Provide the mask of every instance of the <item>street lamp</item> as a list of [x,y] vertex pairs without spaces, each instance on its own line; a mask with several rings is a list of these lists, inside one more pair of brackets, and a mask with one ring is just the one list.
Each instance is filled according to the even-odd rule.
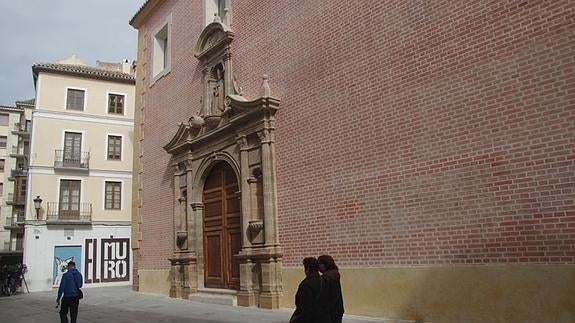
[[41,206],[43,200],[39,197],[41,196],[37,196],[33,201],[34,203],[34,207],[36,211],[37,220],[39,220],[39,214]]

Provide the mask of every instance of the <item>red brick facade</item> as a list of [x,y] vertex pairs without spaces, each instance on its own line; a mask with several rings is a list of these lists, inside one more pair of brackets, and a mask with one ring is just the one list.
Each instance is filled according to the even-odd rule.
[[[233,0],[233,70],[248,99],[257,96],[262,74],[269,74],[272,94],[281,99],[277,120],[276,155],[279,226],[285,266],[297,266],[303,257],[329,253],[343,266],[424,265],[522,262],[575,264],[575,2],[567,0],[549,1],[292,1],[259,1]],[[151,31],[172,13],[172,71],[149,88],[149,66],[145,79],[142,155],[141,234],[141,269],[167,269],[173,246],[173,179],[168,154],[161,148],[173,137],[179,122],[185,122],[199,110],[202,91],[201,72],[192,50],[204,25],[202,1],[165,1],[139,30],[148,32],[146,52],[150,63]]]

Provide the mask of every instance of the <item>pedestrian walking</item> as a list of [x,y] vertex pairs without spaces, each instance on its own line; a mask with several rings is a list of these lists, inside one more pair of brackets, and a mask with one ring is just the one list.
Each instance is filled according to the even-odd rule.
[[331,256],[327,255],[323,255],[318,257],[318,262],[319,270],[322,274],[322,277],[325,277],[330,286],[330,310],[333,323],[341,323],[344,312],[343,297],[341,288],[340,275],[338,268],[334,260]]
[[[59,314],[60,314],[61,323],[68,323],[68,312],[70,312],[70,323],[76,323],[79,304],[79,300],[84,296],[80,289],[82,286],[83,278],[80,272],[75,267],[75,262],[69,261],[67,268],[67,272],[63,274],[58,290],[57,305],[61,305]],[[61,298],[61,304],[59,303]]]
[[327,281],[319,275],[318,268],[319,270],[317,258],[310,257],[303,259],[304,270],[306,277],[299,285],[295,298],[295,302],[296,308],[290,320],[290,323],[331,323],[330,302],[330,296],[329,285]]

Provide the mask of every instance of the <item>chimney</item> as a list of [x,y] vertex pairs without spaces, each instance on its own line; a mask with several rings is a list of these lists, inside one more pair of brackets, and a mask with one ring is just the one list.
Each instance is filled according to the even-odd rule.
[[130,74],[134,74],[132,72],[132,65],[129,59],[124,59],[121,64],[122,64],[122,73]]

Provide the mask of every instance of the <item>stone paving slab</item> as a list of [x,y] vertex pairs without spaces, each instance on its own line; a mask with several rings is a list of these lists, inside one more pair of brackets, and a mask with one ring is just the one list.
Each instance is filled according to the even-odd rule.
[[[129,286],[109,287],[87,288],[83,289],[85,297],[81,302],[79,311],[78,322],[109,322],[120,323],[153,322],[186,322],[209,323],[219,322],[232,323],[252,323],[256,322],[275,323],[287,323],[293,311],[289,309],[271,310],[212,304],[208,304],[171,298],[165,296],[140,293],[133,292]],[[9,297],[0,297],[0,322],[22,323],[59,322],[58,310],[55,306],[56,290],[49,292],[39,292],[28,294],[19,294]],[[387,320],[352,316],[345,316],[343,322],[348,323],[371,323],[375,322],[390,323],[402,323],[406,321]]]

